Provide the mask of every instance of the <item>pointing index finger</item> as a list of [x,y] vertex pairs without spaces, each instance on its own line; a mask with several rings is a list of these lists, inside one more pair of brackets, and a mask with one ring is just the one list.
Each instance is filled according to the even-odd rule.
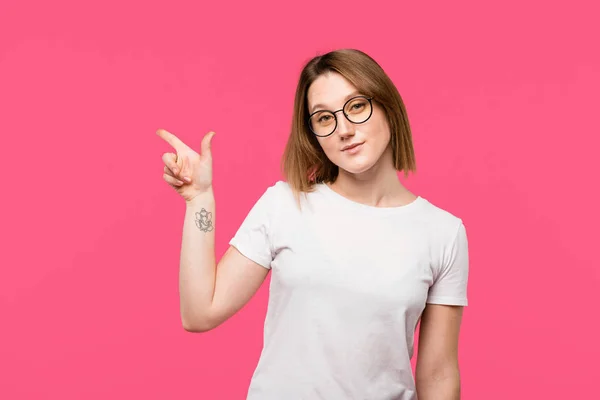
[[163,129],[158,129],[156,133],[160,137],[170,144],[174,149],[178,150],[178,151],[182,149],[187,146],[181,141],[181,140],[171,133]]

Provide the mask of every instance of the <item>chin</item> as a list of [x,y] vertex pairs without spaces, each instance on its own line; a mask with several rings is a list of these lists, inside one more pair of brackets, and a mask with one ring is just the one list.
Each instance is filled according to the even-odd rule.
[[347,161],[337,164],[339,168],[351,174],[360,174],[366,172],[372,168],[376,164],[372,160],[366,159],[361,160],[357,159],[349,162]]

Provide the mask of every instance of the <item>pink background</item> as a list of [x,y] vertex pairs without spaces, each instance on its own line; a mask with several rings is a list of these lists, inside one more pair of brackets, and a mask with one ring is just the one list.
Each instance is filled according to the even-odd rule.
[[292,5],[285,2],[147,2],[3,1],[0,5],[0,120],[3,134],[0,275],[0,399],[243,399],[259,355],[268,290],[266,284],[243,310],[212,333],[190,334],[181,328],[178,305],[178,263],[184,203],[162,180],[162,153],[171,149],[154,134],[162,126],[197,148],[204,132],[216,130],[213,146],[217,210],[217,253],[219,257],[247,212],[266,187],[281,179],[278,166],[290,124],[294,89],[302,64],[315,54],[342,47],[360,48],[376,58],[396,83],[406,103],[413,130],[419,172],[405,182],[410,189],[464,219],[470,239],[471,277],[460,347],[463,399],[589,399],[597,395],[600,353],[598,239],[598,117],[600,85],[597,16],[595,2],[447,2],[304,1]]

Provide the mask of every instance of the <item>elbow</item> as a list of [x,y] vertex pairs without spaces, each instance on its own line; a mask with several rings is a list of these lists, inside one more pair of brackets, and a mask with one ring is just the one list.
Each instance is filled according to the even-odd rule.
[[207,332],[215,328],[217,326],[207,321],[197,321],[185,319],[182,319],[182,326],[185,331],[193,333],[200,333]]
[[460,398],[460,390],[461,384],[460,373],[457,368],[448,368],[446,369],[441,369],[425,372],[422,370],[417,372],[417,375],[415,380],[417,391],[419,398],[428,399],[446,398],[456,399]]
[[217,327],[218,324],[214,322],[214,320],[205,316],[193,316],[181,314],[181,320],[182,326],[185,331],[195,333],[200,333],[209,331]]

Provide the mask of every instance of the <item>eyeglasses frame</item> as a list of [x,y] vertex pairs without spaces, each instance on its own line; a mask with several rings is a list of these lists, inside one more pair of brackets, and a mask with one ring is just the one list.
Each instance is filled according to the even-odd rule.
[[[337,112],[342,111],[346,119],[350,122],[354,124],[362,124],[369,120],[373,113],[373,105],[372,103],[373,97],[370,97],[362,95],[358,95],[351,98],[346,101],[341,109],[335,111],[325,110],[319,110],[315,111],[309,115],[307,120],[307,124],[310,130],[315,136],[320,137],[327,137],[332,135],[336,130],[338,125]],[[370,112],[368,117],[364,121],[360,122],[355,122],[350,120],[348,116],[344,111],[346,105],[357,98],[363,98],[369,101],[370,107]],[[324,135],[320,135],[315,132],[312,127],[310,121],[312,116],[321,112],[328,112],[333,114],[335,121],[335,125],[333,129],[330,134]]]

